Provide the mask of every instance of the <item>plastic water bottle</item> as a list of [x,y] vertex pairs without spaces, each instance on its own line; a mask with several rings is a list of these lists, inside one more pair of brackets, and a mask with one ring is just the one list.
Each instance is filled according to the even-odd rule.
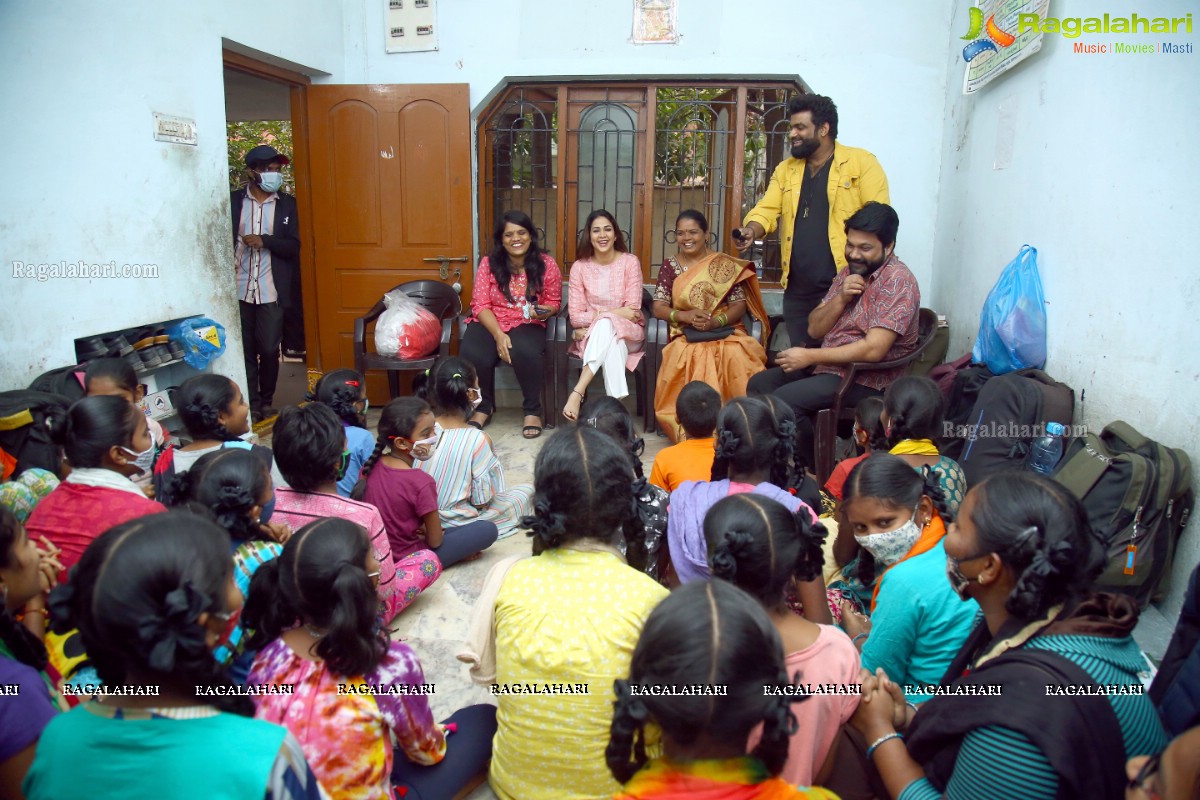
[[1050,476],[1063,454],[1063,436],[1065,429],[1062,424],[1055,422],[1047,422],[1045,429],[1047,434],[1034,441],[1026,462],[1027,468],[1040,474]]

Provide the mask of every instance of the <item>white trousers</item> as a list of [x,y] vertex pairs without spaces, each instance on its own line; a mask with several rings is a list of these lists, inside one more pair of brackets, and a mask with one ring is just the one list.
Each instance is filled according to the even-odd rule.
[[625,342],[617,337],[612,323],[609,319],[603,318],[591,325],[582,360],[595,376],[602,371],[606,393],[610,396],[620,399],[628,396],[629,392],[625,372],[628,350]]

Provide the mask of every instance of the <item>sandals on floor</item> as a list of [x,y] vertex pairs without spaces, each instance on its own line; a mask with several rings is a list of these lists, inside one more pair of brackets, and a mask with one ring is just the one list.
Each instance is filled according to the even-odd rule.
[[[530,440],[538,438],[543,433],[543,426],[539,425],[525,425],[522,430],[522,434],[525,439]],[[535,415],[527,415],[531,417]]]
[[491,422],[493,414],[487,414],[485,420],[481,423],[472,419],[467,420],[468,425],[482,431]]

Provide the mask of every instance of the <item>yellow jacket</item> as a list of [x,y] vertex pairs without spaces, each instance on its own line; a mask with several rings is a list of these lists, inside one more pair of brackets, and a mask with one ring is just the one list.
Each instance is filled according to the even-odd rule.
[[[829,222],[829,241],[838,272],[846,266],[845,251],[846,236],[844,228],[845,221],[869,201],[889,203],[887,178],[876,157],[868,151],[836,143],[828,180]],[[779,164],[773,173],[765,195],[746,216],[742,224],[747,225],[752,221],[759,223],[768,234],[774,231],[781,214],[783,219],[779,237],[781,253],[781,286],[787,286],[793,232],[806,160],[789,157]]]

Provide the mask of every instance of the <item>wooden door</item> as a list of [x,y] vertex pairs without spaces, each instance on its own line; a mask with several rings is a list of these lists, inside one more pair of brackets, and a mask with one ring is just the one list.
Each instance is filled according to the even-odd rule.
[[[319,362],[321,369],[353,368],[353,323],[395,286],[410,280],[430,279],[461,283],[464,305],[469,301],[474,271],[472,257],[472,199],[469,92],[466,84],[444,85],[316,85],[308,89],[309,162],[311,173]],[[372,403],[383,403],[388,395],[383,373],[367,376]],[[441,272],[439,258],[448,257],[448,274]],[[368,330],[368,350],[373,350],[373,338]]]

